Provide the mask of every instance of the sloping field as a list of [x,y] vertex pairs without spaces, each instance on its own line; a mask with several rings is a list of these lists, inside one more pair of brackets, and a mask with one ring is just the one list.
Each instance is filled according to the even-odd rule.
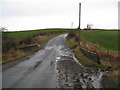
[[119,50],[118,45],[119,47],[118,42],[120,42],[120,40],[117,38],[120,38],[119,34],[120,32],[120,31],[116,30],[93,30],[95,31],[81,32],[81,34],[80,34],[82,39],[88,42],[90,42],[96,44],[97,44],[103,49],[109,50],[120,51],[120,48]]
[[38,33],[45,32],[58,31],[63,31],[70,30],[74,30],[72,29],[64,29],[60,28],[62,29],[56,28],[52,29],[43,29],[33,30],[21,31],[7,32],[6,32],[9,37],[13,37],[23,39],[29,36],[31,36]]

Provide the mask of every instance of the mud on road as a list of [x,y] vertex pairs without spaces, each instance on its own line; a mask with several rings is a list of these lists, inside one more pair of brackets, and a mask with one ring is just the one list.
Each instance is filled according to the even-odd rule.
[[91,75],[92,77],[91,71],[86,70],[86,68],[80,64],[78,64],[80,63],[76,61],[73,54],[69,48],[65,47],[63,49],[62,47],[59,51],[62,53],[57,57],[57,63],[58,77],[59,77],[58,79],[59,87],[62,88],[94,88],[92,84],[92,80]]

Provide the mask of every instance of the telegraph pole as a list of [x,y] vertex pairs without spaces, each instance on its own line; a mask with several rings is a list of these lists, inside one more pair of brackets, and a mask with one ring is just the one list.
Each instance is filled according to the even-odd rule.
[[118,3],[118,30],[120,30],[120,0]]
[[[79,37],[80,37],[81,24],[81,3],[79,3],[79,27],[78,25]],[[80,42],[79,40],[79,44],[80,46]]]
[[81,27],[81,3],[79,3],[79,24],[78,29],[82,28]]

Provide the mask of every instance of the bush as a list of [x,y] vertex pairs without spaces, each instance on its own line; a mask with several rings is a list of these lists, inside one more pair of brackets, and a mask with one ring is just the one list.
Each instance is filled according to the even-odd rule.
[[4,53],[8,52],[11,48],[15,48],[13,49],[17,50],[17,46],[19,43],[20,42],[16,39],[10,38],[6,38],[8,39],[3,40],[2,45],[2,52]]
[[78,43],[79,43],[80,39],[78,36],[75,36],[75,42]]
[[69,32],[68,35],[69,38],[72,38],[76,36],[74,32]]
[[27,37],[23,42],[26,44],[31,44],[32,42],[32,37]]

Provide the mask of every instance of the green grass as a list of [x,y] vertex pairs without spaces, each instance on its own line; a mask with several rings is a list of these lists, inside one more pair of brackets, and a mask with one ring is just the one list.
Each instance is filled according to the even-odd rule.
[[38,33],[43,32],[56,31],[60,31],[71,30],[75,30],[73,29],[64,29],[60,28],[62,29],[58,28],[55,28],[51,29],[42,29],[34,30],[20,31],[8,32],[4,32],[10,37],[23,39],[27,37]]
[[120,31],[116,30],[96,30],[94,31],[85,32],[81,32],[81,34],[80,34],[82,39],[86,41],[91,42],[95,44],[97,44],[103,49],[109,50],[120,51],[120,49],[118,47],[118,43],[120,40],[118,42],[118,38],[120,38],[120,36],[117,34],[120,33]]
[[69,47],[72,47],[76,45],[71,39],[67,39],[67,42],[66,42]]

